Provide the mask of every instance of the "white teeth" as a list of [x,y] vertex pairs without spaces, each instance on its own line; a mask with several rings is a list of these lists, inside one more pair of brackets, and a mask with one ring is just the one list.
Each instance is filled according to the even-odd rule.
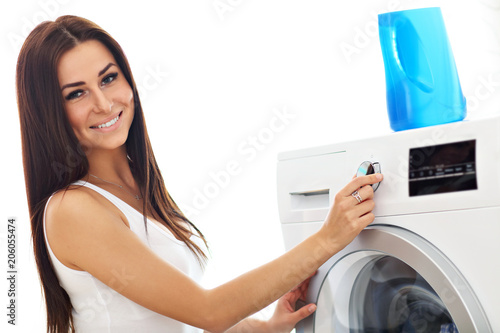
[[117,122],[120,116],[119,114],[117,117],[113,119],[106,123],[99,125],[93,128],[104,128],[109,127]]

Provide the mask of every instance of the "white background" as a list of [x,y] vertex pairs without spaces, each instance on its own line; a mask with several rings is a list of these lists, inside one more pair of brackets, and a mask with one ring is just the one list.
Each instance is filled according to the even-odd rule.
[[[276,164],[278,152],[390,133],[385,101],[385,79],[377,28],[377,13],[418,7],[441,6],[455,57],[463,90],[469,101],[469,121],[500,112],[500,0],[426,1],[422,0],[294,1],[287,0],[153,1],[108,1],[30,0],[8,2],[8,9],[0,10],[0,94],[2,99],[0,205],[0,331],[5,332],[44,332],[44,310],[30,240],[29,220],[25,195],[18,117],[15,94],[15,68],[18,52],[29,31],[39,22],[66,14],[79,15],[94,21],[110,33],[122,46],[129,59],[137,83],[141,88],[141,97],[153,146],[168,189],[190,218],[205,234],[211,245],[211,258],[203,285],[213,287],[279,256],[284,250],[276,201]],[[9,217],[17,218],[18,297],[16,327],[7,324],[7,265],[6,224]],[[213,178],[227,168],[228,163],[238,165],[238,173],[215,182]],[[288,114],[286,121],[276,119],[276,114]],[[265,317],[271,313],[269,309],[258,315]]]

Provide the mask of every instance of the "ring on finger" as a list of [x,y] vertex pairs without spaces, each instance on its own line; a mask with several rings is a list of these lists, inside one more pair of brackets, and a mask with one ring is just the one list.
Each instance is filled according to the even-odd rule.
[[358,191],[356,190],[350,195],[352,196],[359,202],[357,203],[361,203],[362,201],[362,199]]

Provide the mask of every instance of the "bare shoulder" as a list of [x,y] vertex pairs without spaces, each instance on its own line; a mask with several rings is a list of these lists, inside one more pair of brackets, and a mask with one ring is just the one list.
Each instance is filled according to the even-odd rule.
[[102,229],[112,227],[117,228],[126,227],[119,214],[109,206],[112,204],[103,199],[100,195],[88,188],[76,186],[72,186],[65,190],[61,190],[53,195],[47,206],[45,214],[45,226],[48,241],[53,252],[57,259],[67,266],[73,269],[80,269],[76,263],[76,258],[81,255],[82,245],[88,243],[93,239],[98,238]]
[[73,212],[77,210],[81,207],[95,206],[98,202],[94,196],[88,191],[83,188],[76,186],[70,186],[67,190],[65,189],[60,190],[53,195],[50,201],[47,206],[46,213],[47,217],[53,217],[59,214],[64,213],[69,213]]
[[48,204],[46,210],[46,222],[48,227],[51,224],[56,224],[62,220],[66,224],[70,223],[75,220],[76,224],[87,216],[91,216],[94,212],[102,210],[106,208],[102,201],[99,198],[93,191],[87,188],[78,186],[70,186],[67,190],[63,189],[55,193]]

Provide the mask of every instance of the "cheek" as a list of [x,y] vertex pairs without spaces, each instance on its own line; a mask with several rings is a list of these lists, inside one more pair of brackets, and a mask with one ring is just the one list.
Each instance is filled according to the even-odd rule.
[[78,136],[78,132],[81,128],[86,127],[86,118],[83,112],[80,111],[78,107],[72,106],[68,106],[70,107],[66,107],[66,113],[68,121],[70,125],[73,129],[74,130],[76,135]]
[[132,106],[134,105],[134,98],[132,89],[129,89],[128,93],[124,96],[124,97],[129,105]]
[[133,92],[129,85],[127,84],[122,84],[115,92],[115,100],[116,100],[121,104],[125,105],[126,106],[133,105],[134,103]]

